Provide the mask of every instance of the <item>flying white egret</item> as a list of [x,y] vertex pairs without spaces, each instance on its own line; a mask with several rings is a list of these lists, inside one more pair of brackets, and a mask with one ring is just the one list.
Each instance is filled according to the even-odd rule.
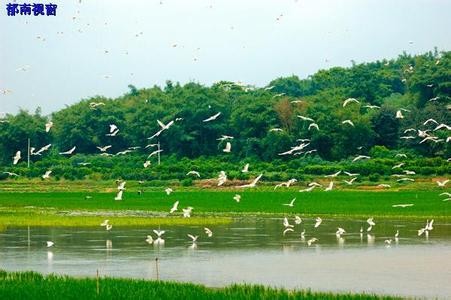
[[325,175],[324,177],[334,177],[338,176],[341,172],[341,170],[337,172],[329,175]]
[[341,124],[348,124],[354,127],[354,123],[350,120],[345,120],[341,122],[343,123]]
[[300,115],[298,115],[296,116],[304,121],[314,122],[315,121],[311,118]]
[[295,221],[294,219],[295,224],[299,225],[300,224],[302,223],[302,219],[298,216],[295,216]]
[[17,176],[15,177],[19,176],[17,173],[9,172],[3,172],[3,174],[7,174],[9,176]]
[[173,192],[173,189],[169,187],[165,189],[166,194],[169,195]]
[[284,237],[286,233],[289,232],[294,232],[294,229],[290,228],[285,228],[284,232],[283,230],[283,235]]
[[268,131],[270,132],[281,132],[284,130],[280,128],[273,128]]
[[50,178],[50,174],[53,172],[50,170],[49,170],[45,172],[46,173],[42,175],[42,177],[45,181],[45,179],[49,179]]
[[53,122],[51,121],[50,121],[46,123],[45,126],[45,131],[48,133],[53,126]]
[[309,187],[298,191],[301,192],[311,192],[315,187],[316,186],[311,186]]
[[315,220],[315,223],[314,228],[318,228],[321,224],[323,220],[319,217],[318,216]]
[[13,158],[13,165],[16,165],[21,158],[21,151],[17,151],[14,157]]
[[369,218],[365,221],[371,226],[372,226],[376,225],[374,221],[374,218]]
[[70,150],[63,152],[58,153],[61,155],[69,155],[73,154],[76,149],[76,146],[72,147]]
[[225,135],[221,135],[221,137],[216,140],[221,141],[222,141],[230,139],[234,139],[234,138],[233,136]]
[[209,228],[205,227],[204,230],[206,234],[209,238],[213,236],[213,233]]
[[404,163],[400,163],[392,167],[392,169],[400,168],[406,164]]
[[171,209],[170,210],[170,214],[178,210],[179,201],[176,201],[173,205]]
[[353,98],[350,98],[346,99],[343,103],[343,107],[347,107],[345,106],[348,105],[348,104],[353,102],[358,104],[359,103],[360,103],[357,99]]
[[217,119],[221,114],[221,112],[218,112],[218,113],[208,118],[203,120],[203,122],[209,122]]
[[310,246],[314,243],[318,241],[318,239],[316,238],[312,238],[307,241],[307,245]]
[[200,173],[196,171],[192,171],[194,170],[190,171],[186,174],[186,176],[190,175],[194,175],[195,176],[200,177]]
[[407,181],[414,182],[415,180],[414,179],[405,177],[406,178],[401,178],[396,181],[400,182]]
[[357,173],[353,173],[345,171],[344,172],[345,174],[351,177],[359,176],[361,174]]
[[450,130],[451,130],[451,126],[449,126],[445,124],[444,125],[443,123],[439,125],[432,131],[436,131],[445,128],[443,129]]
[[47,241],[46,244],[47,244],[47,248],[54,246],[54,242],[52,241]]
[[122,200],[124,190],[119,190],[114,200],[118,200],[118,201]]
[[114,132],[106,134],[106,136],[110,136],[113,137],[117,136],[117,135],[120,130],[118,129],[117,128]]
[[302,241],[306,240],[305,239],[305,229],[301,232],[300,236]]
[[149,244],[151,245],[154,241],[151,235],[147,235],[147,237],[145,241]]
[[166,232],[163,230],[153,230],[153,232],[157,235],[157,239],[155,240],[154,241],[154,245],[161,245],[165,243],[165,241],[166,240],[162,239],[162,235]]
[[261,174],[254,179],[250,184],[242,185],[243,186],[238,186],[239,188],[254,187],[255,187],[257,183],[261,178],[263,174],[262,172]]
[[352,185],[353,183],[357,178],[358,177],[353,177],[352,179],[348,181],[349,180],[344,180],[345,183],[349,185]]
[[296,200],[296,198],[293,198],[290,203],[282,204],[285,206],[294,207],[294,203]]
[[103,147],[97,146],[96,148],[100,150],[100,152],[106,152],[110,147],[111,149],[112,145],[108,145]]
[[105,226],[105,228],[108,232],[109,231],[112,229],[112,225],[108,224]]
[[110,130],[109,128],[109,133],[113,133],[114,131],[118,130],[118,129],[117,125],[113,124],[110,124],[109,126]]
[[324,191],[331,191],[333,189],[334,183],[332,180],[330,183],[329,181],[329,184],[325,189]]
[[189,207],[182,209],[183,213],[183,217],[186,218],[190,218],[191,214],[191,213],[193,209],[192,207]]
[[233,198],[236,202],[240,202],[241,198],[241,195],[237,194],[235,194]]
[[399,207],[404,208],[414,206],[414,204],[394,204],[396,205],[392,205],[392,207]]
[[344,228],[338,227],[336,232],[336,236],[339,237],[345,233],[347,232],[343,229]]
[[109,224],[109,220],[107,219],[103,221],[100,225],[100,226],[104,227],[102,226],[107,226]]
[[286,228],[291,228],[295,226],[290,224],[289,223],[288,218],[286,217],[284,217],[283,222],[283,226]]
[[372,157],[363,155],[359,155],[353,159],[352,162],[355,162],[359,160],[365,159],[369,159]]
[[376,105],[365,105],[362,107],[366,108],[373,109],[380,109],[380,107]]
[[423,124],[424,126],[430,123],[435,123],[433,124],[439,125],[439,124],[435,119],[429,118],[431,119],[427,119]]
[[198,236],[190,235],[192,234],[187,234],[188,237],[190,237],[193,243],[197,242]]
[[157,120],[157,122],[161,128],[161,130],[166,130],[170,128],[170,126],[174,124],[174,120],[172,120],[166,124],[163,123],[159,120]]
[[149,154],[147,158],[149,158],[159,153],[163,152],[163,150],[159,149],[161,150],[156,150]]
[[229,142],[227,142],[225,148],[224,147],[223,152],[230,153],[231,151],[231,143]]
[[240,171],[243,173],[247,173],[249,169],[249,163],[246,163],[242,170]]
[[318,124],[314,123],[312,123],[308,126],[308,130],[312,130],[310,129],[315,128],[316,130],[320,130]]
[[218,177],[218,186],[222,186],[227,180],[227,176],[225,172],[224,171],[220,171],[220,173]]
[[143,167],[146,168],[147,168],[151,165],[151,161],[147,160],[143,163]]
[[49,149],[52,145],[53,144],[49,144],[45,146],[40,149],[36,152],[35,151],[35,155],[40,155],[44,152],[48,150],[49,150]]
[[442,181],[437,180],[436,182],[439,187],[445,187],[446,185],[446,184],[451,180],[447,179]]

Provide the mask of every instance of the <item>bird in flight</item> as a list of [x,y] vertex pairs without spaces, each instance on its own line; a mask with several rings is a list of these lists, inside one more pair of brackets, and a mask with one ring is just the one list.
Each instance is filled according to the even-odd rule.
[[290,203],[288,203],[282,204],[285,206],[294,207],[294,203],[296,200],[296,198],[293,198]]
[[208,118],[203,120],[203,122],[209,122],[217,119],[221,114],[221,112],[218,112],[218,113]]
[[249,184],[238,186],[240,188],[255,187],[257,183],[260,179],[262,177],[263,173],[262,173],[259,175]]
[[343,103],[343,107],[345,107],[350,103],[354,102],[355,103],[360,103],[357,99],[353,98],[350,98],[346,99]]
[[69,150],[64,152],[61,152],[58,154],[63,155],[72,155],[76,149],[76,146],[75,146]]

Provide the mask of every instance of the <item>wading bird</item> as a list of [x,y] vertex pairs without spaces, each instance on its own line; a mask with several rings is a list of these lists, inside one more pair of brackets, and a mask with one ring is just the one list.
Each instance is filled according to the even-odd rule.
[[316,221],[314,227],[314,228],[318,228],[321,224],[323,220],[319,217],[318,217],[314,220]]
[[205,227],[204,230],[206,234],[209,238],[213,236],[213,233],[209,228]]

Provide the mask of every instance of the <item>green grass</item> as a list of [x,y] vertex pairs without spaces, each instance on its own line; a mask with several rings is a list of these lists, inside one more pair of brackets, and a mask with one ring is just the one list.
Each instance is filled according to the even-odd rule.
[[97,282],[96,278],[76,278],[65,276],[46,276],[33,272],[10,272],[0,271],[0,300],[17,299],[93,299],[200,299],[320,299],[402,299],[396,297],[359,294],[335,294],[323,292],[312,292],[308,290],[290,291],[254,285],[234,285],[223,288],[210,288],[200,285],[182,283],[125,279],[100,278]]
[[[437,196],[439,192],[423,191],[376,192],[352,191],[313,192],[309,193],[287,192],[241,192],[241,202],[237,203],[232,199],[236,192],[202,191],[192,192],[175,192],[169,196],[162,192],[148,192],[141,196],[135,193],[126,192],[123,201],[114,201],[114,193],[90,193],[91,199],[85,199],[86,193],[57,192],[51,193],[0,193],[0,225],[9,226],[15,225],[46,226],[89,226],[96,225],[106,217],[113,221],[117,225],[141,225],[190,224],[194,225],[226,223],[231,221],[230,216],[257,214],[266,214],[277,215],[294,213],[306,216],[341,217],[366,216],[400,218],[420,218],[451,219],[450,203],[441,201],[442,197]],[[181,209],[188,206],[194,207],[192,218],[181,218]],[[176,200],[180,201],[179,211],[170,216],[166,214]],[[414,207],[402,208],[393,208],[392,204],[413,203]],[[293,208],[281,205],[289,202],[295,196],[297,199]]]

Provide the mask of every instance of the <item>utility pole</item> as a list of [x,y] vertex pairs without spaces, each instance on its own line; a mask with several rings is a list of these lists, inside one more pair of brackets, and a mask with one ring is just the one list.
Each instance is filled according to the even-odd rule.
[[27,164],[29,169],[30,167],[30,138],[28,138],[27,158],[28,163]]

